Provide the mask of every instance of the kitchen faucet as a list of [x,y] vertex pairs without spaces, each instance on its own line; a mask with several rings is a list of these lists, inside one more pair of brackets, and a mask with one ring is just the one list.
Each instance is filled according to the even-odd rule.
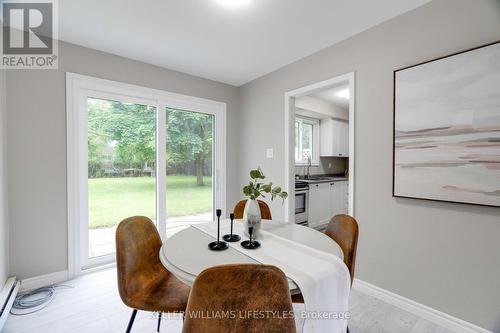
[[310,168],[312,163],[311,162],[311,158],[308,154],[307,156],[307,160],[306,171],[306,179],[310,180]]

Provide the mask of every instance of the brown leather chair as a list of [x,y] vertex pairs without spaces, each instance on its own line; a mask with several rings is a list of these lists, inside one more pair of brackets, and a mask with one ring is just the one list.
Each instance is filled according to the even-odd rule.
[[[261,213],[261,218],[263,219],[272,220],[272,217],[271,212],[269,207],[264,201],[258,200],[257,199]],[[235,219],[242,219],[246,203],[247,200],[240,200],[236,205],[234,209],[234,215]]]
[[116,231],[116,256],[119,294],[123,302],[133,310],[126,332],[130,332],[138,310],[159,312],[158,326],[156,330],[160,330],[161,316],[162,312],[180,312],[185,310],[189,294],[190,288],[172,275],[160,262],[159,253],[162,243],[160,236],[154,224],[148,217],[136,216],[123,220],[119,225]]
[[[359,231],[358,223],[354,218],[348,215],[341,214],[333,217],[330,221],[325,231],[325,234],[334,240],[342,249],[344,257],[344,262],[349,270],[351,278],[351,285],[353,281],[357,246]],[[302,294],[292,295],[293,303],[303,303]]]
[[356,255],[359,232],[359,229],[357,221],[349,215],[341,214],[333,217],[329,223],[325,232],[325,234],[338,243],[342,250],[344,255],[344,262],[349,270],[351,278],[351,284],[352,284],[354,277]]
[[[183,333],[225,333],[283,332],[296,333],[295,323],[287,278],[281,270],[273,266],[247,264],[218,266],[208,269],[199,274],[192,287],[184,320]],[[274,316],[268,315],[266,311],[273,311],[278,314]],[[254,311],[265,316],[257,318]],[[248,316],[253,314],[253,318]]]

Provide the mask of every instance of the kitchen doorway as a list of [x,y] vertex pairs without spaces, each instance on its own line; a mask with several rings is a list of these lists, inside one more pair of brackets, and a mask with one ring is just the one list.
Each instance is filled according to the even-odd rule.
[[[321,164],[330,158],[341,159],[347,172],[345,176],[348,183],[348,188],[346,192],[346,212],[353,217],[355,213],[354,206],[355,144],[355,73],[351,72],[333,78],[290,91],[285,93],[285,162],[284,166],[285,180],[285,189],[291,197],[295,197],[296,174],[302,177],[309,174],[311,166],[321,169]],[[284,207],[286,221],[293,223],[296,217],[295,200],[286,200]],[[339,104],[341,108],[330,107],[326,108],[323,106]],[[326,127],[335,132],[333,136],[327,133]],[[332,163],[326,162],[330,167]],[[301,175],[299,170],[303,170]]]

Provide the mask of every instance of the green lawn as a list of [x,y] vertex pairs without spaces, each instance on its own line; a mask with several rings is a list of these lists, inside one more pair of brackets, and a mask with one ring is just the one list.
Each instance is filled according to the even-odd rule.
[[[115,178],[105,178],[89,179],[89,225],[91,229],[116,225],[124,218],[135,215],[143,215],[154,219],[156,215],[155,192],[155,178],[149,177],[119,177]],[[211,177],[205,177],[205,186],[196,186],[196,177],[176,175],[167,177],[167,216],[170,217],[197,214],[211,211],[212,207],[211,182]]]

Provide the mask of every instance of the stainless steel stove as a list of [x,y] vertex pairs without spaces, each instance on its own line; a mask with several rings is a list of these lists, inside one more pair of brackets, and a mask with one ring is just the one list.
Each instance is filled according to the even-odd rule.
[[307,182],[303,182],[296,179],[295,186],[295,223],[304,225],[308,225],[308,218],[309,196],[309,186]]

